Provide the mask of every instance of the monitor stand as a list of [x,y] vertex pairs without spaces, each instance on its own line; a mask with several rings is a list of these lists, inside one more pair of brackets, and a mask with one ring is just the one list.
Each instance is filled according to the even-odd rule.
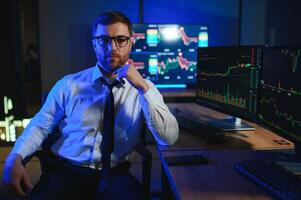
[[209,124],[223,131],[242,131],[242,130],[246,131],[255,130],[255,127],[252,126],[246,123],[242,122],[241,118],[235,117],[228,117],[230,118],[221,119],[217,119],[208,121]]

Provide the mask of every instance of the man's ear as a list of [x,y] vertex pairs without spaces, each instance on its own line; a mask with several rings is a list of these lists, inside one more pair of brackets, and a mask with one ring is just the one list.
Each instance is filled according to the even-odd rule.
[[135,41],[134,37],[132,36],[130,39],[132,45],[134,45]]
[[92,44],[95,54],[96,52],[96,42],[93,38],[92,40]]
[[135,41],[133,36],[132,38],[131,36],[130,41],[130,52],[132,47],[133,46]]

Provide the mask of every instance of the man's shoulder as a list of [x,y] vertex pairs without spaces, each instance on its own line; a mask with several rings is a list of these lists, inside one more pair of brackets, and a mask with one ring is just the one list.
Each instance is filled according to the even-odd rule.
[[70,81],[84,79],[90,79],[92,77],[93,71],[93,70],[95,66],[91,66],[93,67],[89,67],[78,72],[69,74],[63,77],[65,78],[62,78],[66,81]]

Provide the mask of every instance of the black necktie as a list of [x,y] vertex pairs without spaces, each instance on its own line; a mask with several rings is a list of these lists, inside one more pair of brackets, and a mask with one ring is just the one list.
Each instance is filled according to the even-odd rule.
[[112,92],[112,88],[114,87],[113,83],[112,85],[108,85],[108,94],[106,95],[104,112],[103,125],[103,131],[101,147],[102,151],[102,167],[103,173],[107,173],[105,171],[110,169],[111,153],[113,152],[114,148],[114,123],[115,119],[114,114],[114,97]]
[[105,84],[108,88],[108,93],[106,96],[105,100],[105,104],[103,120],[103,129],[101,147],[101,163],[102,161],[101,179],[99,185],[100,192],[101,192],[105,189],[108,184],[111,165],[111,153],[113,152],[114,148],[114,123],[115,119],[114,114],[114,97],[112,92],[112,88],[117,84],[113,84],[109,85]]

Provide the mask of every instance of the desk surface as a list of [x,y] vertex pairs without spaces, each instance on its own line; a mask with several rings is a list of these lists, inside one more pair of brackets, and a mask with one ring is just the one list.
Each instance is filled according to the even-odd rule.
[[[190,200],[199,199],[220,199],[224,200],[231,199],[243,200],[250,199],[272,199],[265,191],[246,179],[240,174],[235,171],[233,167],[237,162],[244,160],[255,158],[255,152],[251,150],[201,150],[197,151],[167,151],[161,152],[161,160],[164,172],[171,186],[170,186],[176,199]],[[204,156],[209,160],[209,164],[189,166],[167,166],[163,158],[167,156],[184,155],[190,155],[193,154],[200,154]]]
[[[255,124],[250,123],[255,127],[255,131],[244,131],[226,132],[226,139],[225,143],[217,144],[210,144],[205,141],[202,137],[196,134],[180,129],[179,139],[175,144],[169,147],[163,146],[159,146],[161,151],[172,150],[185,150],[208,149],[254,149],[258,150],[271,149],[291,149],[294,147],[293,143],[281,137],[266,129]],[[176,107],[182,110],[188,111],[194,119],[208,120],[219,118],[223,118],[227,115],[192,103],[173,103],[167,105],[171,109]]]
[[[243,200],[248,199],[273,199],[265,191],[236,172],[233,168],[236,163],[245,160],[255,158],[256,154],[254,150],[289,149],[294,147],[293,143],[256,124],[251,124],[255,127],[255,131],[248,131],[226,132],[226,142],[219,144],[210,144],[205,141],[198,135],[180,129],[180,133],[178,141],[174,145],[169,147],[163,146],[158,146],[159,155],[162,163],[163,171],[162,169],[163,177],[166,177],[169,186],[167,190],[171,189],[173,196],[177,199],[182,199],[186,200],[195,199],[220,199],[224,200],[231,199]],[[176,107],[181,110],[189,111],[194,119],[209,120],[219,118],[224,118],[225,114],[194,104],[182,104],[167,104],[171,110]],[[209,164],[190,166],[168,166],[164,160],[165,156],[187,155],[194,154],[199,153],[206,157],[210,162]],[[163,187],[166,187],[164,182]]]

